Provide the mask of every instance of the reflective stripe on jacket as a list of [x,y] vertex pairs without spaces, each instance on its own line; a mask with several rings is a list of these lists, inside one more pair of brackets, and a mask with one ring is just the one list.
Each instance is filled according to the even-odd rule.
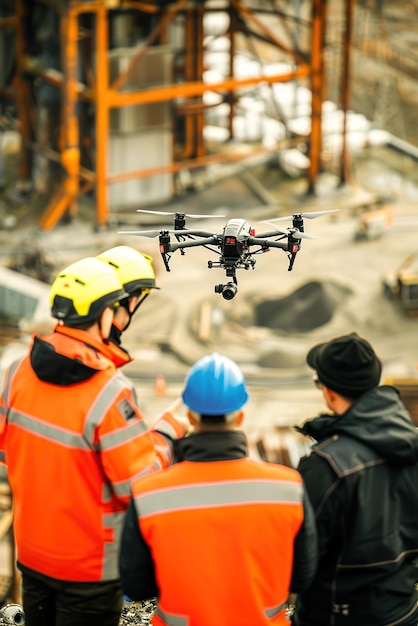
[[[137,475],[167,466],[172,457],[171,446],[163,435],[148,430],[136,404],[131,383],[103,353],[102,344],[83,331],[65,328],[65,332],[56,332],[45,338],[35,338],[28,355],[11,364],[6,376],[1,405],[0,446],[6,463],[14,501],[14,526],[19,562],[31,569],[57,579],[85,582],[118,579],[117,560],[122,522],[129,499],[131,478]],[[72,384],[52,383],[40,378],[48,367],[47,359],[39,367],[35,351],[45,350],[50,359],[66,358],[75,368],[82,366],[85,379]],[[173,428],[168,415],[161,425]]]
[[201,462],[184,461],[162,472],[135,482],[133,486],[133,494],[141,536],[151,550],[159,592],[158,605],[152,622],[154,626],[264,626],[268,624],[287,624],[284,613],[292,576],[294,542],[303,521],[303,487],[300,475],[292,469],[242,458],[237,460]]

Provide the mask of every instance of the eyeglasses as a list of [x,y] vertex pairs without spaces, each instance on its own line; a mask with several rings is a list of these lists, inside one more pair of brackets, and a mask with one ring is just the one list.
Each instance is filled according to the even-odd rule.
[[120,303],[119,302],[115,302],[115,303],[108,305],[108,308],[115,314],[120,305]]
[[323,388],[323,384],[318,377],[319,376],[315,373],[312,378],[312,380],[314,384],[317,388],[321,390]]

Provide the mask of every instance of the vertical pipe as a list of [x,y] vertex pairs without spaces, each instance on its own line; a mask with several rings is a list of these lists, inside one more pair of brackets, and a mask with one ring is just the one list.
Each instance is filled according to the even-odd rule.
[[[196,67],[195,80],[199,81],[203,81],[204,63],[204,7],[202,3],[196,10]],[[204,113],[202,108],[198,108],[195,119],[195,156],[200,157],[205,154],[205,150],[203,137],[204,125]],[[203,103],[203,96],[198,96],[197,99],[202,106]]]
[[80,163],[79,132],[77,112],[77,104],[78,98],[77,89],[78,49],[78,14],[71,6],[63,12],[60,23],[62,48],[61,53],[64,79],[62,93],[62,116],[61,120],[64,142],[62,154],[62,163],[66,171],[66,178],[64,182],[64,188],[70,213],[74,214],[77,208],[76,204],[79,191],[79,171]]
[[[203,76],[203,27],[204,7],[201,5],[186,9],[186,34],[185,38],[186,42],[185,59],[185,82],[201,81]],[[204,114],[202,108],[190,106],[190,109],[186,104],[185,108],[184,131],[184,148],[182,154],[183,158],[195,157],[204,155],[203,129],[204,127]],[[202,96],[198,96],[194,98],[194,104],[202,104],[203,100]]]
[[312,11],[311,58],[311,86],[312,100],[311,123],[310,152],[310,166],[308,172],[308,194],[314,194],[316,179],[319,172],[322,142],[322,114],[323,92],[323,49],[326,18],[326,0],[313,0]]
[[[185,12],[185,55],[184,64],[185,78],[186,82],[190,82],[194,80],[195,54],[194,19],[194,8],[187,8]],[[193,113],[188,111],[187,103],[186,102],[184,117],[184,145],[182,153],[182,158],[188,158],[192,156],[193,152],[193,144],[194,128]]]
[[108,57],[108,17],[106,9],[99,6],[96,10],[96,61],[95,65],[96,79],[95,107],[96,111],[96,126],[95,130],[96,156],[96,218],[97,226],[105,226],[108,220],[108,211],[107,207],[108,197],[107,180],[108,154],[109,117],[108,96],[109,80]]
[[28,81],[25,77],[24,68],[24,57],[26,49],[26,9],[25,0],[16,0],[16,15],[17,19],[16,38],[16,55],[17,73],[16,98],[21,140],[19,170],[19,181],[23,186],[28,185],[31,175],[31,166],[29,149],[30,135],[30,118],[29,109],[31,105],[31,98],[30,87]]
[[[301,0],[296,0],[295,13],[295,21],[293,35],[294,41],[299,41],[300,36],[300,32],[299,21],[301,17]],[[293,100],[292,115],[297,118],[298,102],[297,96],[298,94],[298,85],[297,81],[293,81]],[[293,66],[294,69],[294,63]]]
[[342,140],[342,147],[340,167],[340,184],[344,184],[348,182],[349,178],[349,158],[347,142],[347,116],[350,100],[350,82],[351,48],[352,29],[353,17],[353,0],[345,0],[345,30],[343,46],[342,71],[342,103],[343,117]]
[[169,42],[169,27],[170,21],[163,19],[164,18],[164,14],[162,10],[158,13],[157,13],[161,28],[160,29],[159,43],[162,45],[168,44]]
[[[229,76],[232,80],[234,77],[234,69],[235,47],[235,36],[237,24],[237,15],[235,7],[230,4],[229,9],[229,16],[230,20],[229,29],[229,40],[230,44],[229,57]],[[234,138],[234,133],[233,124],[235,109],[235,96],[234,91],[230,91],[227,96],[230,109],[229,108],[228,128],[230,140]]]

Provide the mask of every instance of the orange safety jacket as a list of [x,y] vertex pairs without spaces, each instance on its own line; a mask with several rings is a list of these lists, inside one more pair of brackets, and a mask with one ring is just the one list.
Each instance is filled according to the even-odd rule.
[[[302,480],[298,472],[293,469],[243,458],[233,460],[198,462],[184,461],[161,472],[136,481],[133,485],[133,494],[140,535],[150,551],[155,569],[155,578],[158,589],[158,603],[152,622],[154,626],[258,626],[286,624],[285,611],[291,583],[295,540],[304,518]],[[132,534],[122,546],[129,550]]]
[[19,563],[42,574],[58,579],[83,582],[118,579],[117,559],[122,521],[129,501],[131,480],[135,477],[167,466],[172,460],[172,446],[166,436],[176,438],[182,435],[181,428],[172,416],[167,414],[149,431],[136,404],[132,383],[115,367],[110,353],[113,349],[82,330],[58,326],[53,334],[43,337],[34,336],[28,354],[12,363],[7,372],[0,405],[0,460],[6,463],[14,502],[14,529]]

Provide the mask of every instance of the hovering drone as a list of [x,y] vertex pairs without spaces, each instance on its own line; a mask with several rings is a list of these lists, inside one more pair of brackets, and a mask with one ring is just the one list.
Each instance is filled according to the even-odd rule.
[[[220,293],[226,301],[233,299],[237,293],[238,289],[236,274],[237,269],[254,269],[256,262],[254,257],[258,254],[267,252],[272,248],[282,249],[287,255],[289,260],[288,271],[292,271],[296,256],[300,249],[302,238],[315,238],[304,232],[304,218],[312,219],[327,214],[337,212],[338,209],[315,212],[297,213],[284,217],[274,218],[263,223],[269,224],[272,229],[255,236],[255,230],[246,219],[231,218],[227,221],[221,232],[213,233],[199,229],[186,229],[186,217],[195,218],[217,218],[226,216],[212,215],[197,215],[178,212],[173,213],[168,212],[137,209],[138,212],[166,215],[174,215],[174,229],[126,231],[118,231],[123,234],[151,237],[159,237],[159,248],[166,270],[170,271],[170,260],[173,252],[180,250],[181,255],[185,255],[185,248],[201,246],[213,252],[219,256],[217,261],[208,260],[208,268],[221,268],[225,270],[228,283],[215,285],[215,293]],[[292,227],[285,229],[276,226],[274,222],[285,221],[292,220]],[[171,236],[176,238],[172,241]]]

